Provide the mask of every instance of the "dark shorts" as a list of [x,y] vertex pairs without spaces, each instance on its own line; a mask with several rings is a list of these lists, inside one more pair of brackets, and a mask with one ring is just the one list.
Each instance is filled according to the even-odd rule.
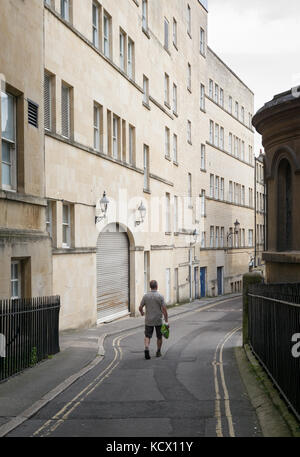
[[153,334],[154,328],[155,327],[156,331],[156,335],[158,339],[161,339],[162,337],[161,329],[161,325],[156,326],[151,326],[145,325],[145,337],[152,339],[151,338]]

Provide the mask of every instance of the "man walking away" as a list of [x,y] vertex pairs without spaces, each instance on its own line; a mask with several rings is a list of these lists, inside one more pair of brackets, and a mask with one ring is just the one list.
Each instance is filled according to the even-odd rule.
[[156,331],[157,341],[157,349],[156,356],[159,357],[161,356],[162,339],[161,327],[162,323],[162,313],[166,324],[169,326],[168,321],[168,315],[166,306],[164,298],[157,290],[158,288],[158,284],[156,280],[152,280],[150,283],[150,287],[151,291],[145,294],[142,299],[140,305],[139,310],[142,316],[144,316],[143,308],[146,307],[145,320],[145,358],[150,359],[149,347],[151,338],[155,327]]

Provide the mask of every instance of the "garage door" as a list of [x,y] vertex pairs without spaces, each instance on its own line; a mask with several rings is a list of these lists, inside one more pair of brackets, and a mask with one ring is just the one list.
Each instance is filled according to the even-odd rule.
[[125,315],[129,313],[129,241],[126,233],[114,232],[104,232],[99,235],[97,243],[97,321],[98,323],[110,320]]

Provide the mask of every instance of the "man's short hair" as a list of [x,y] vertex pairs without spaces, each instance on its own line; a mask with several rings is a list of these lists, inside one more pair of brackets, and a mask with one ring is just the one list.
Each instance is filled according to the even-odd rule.
[[158,284],[156,280],[151,280],[150,283],[150,289],[153,290],[158,288]]

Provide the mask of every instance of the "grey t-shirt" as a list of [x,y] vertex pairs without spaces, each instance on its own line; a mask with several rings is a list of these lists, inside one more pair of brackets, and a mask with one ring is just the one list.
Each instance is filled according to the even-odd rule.
[[156,291],[150,291],[144,295],[141,301],[141,306],[146,308],[145,319],[145,325],[154,326],[162,325],[162,307],[165,306],[165,303],[163,295]]

